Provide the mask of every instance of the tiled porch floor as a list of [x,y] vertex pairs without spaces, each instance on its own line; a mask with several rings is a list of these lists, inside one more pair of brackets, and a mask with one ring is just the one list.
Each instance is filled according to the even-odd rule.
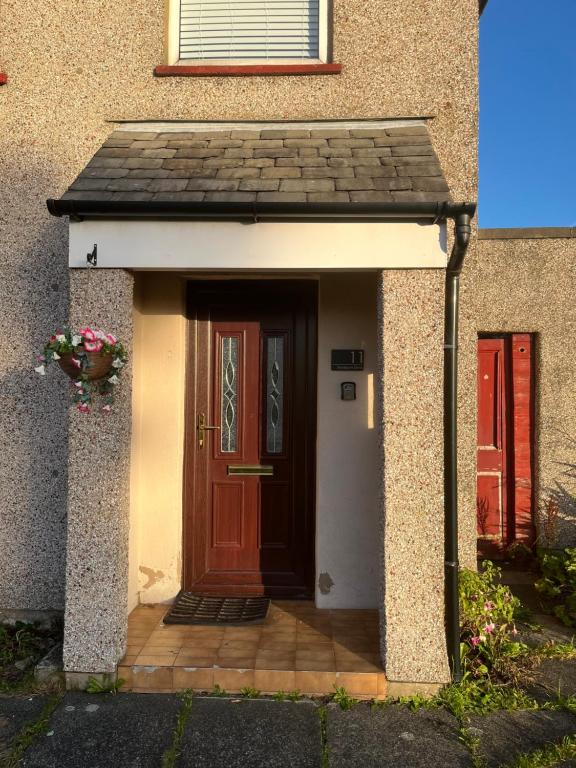
[[188,689],[211,692],[215,685],[235,694],[245,687],[253,687],[264,693],[287,692],[296,690],[309,695],[325,695],[334,692],[334,686],[343,686],[350,694],[362,698],[383,698],[387,689],[378,651],[379,639],[377,610],[319,610],[309,601],[278,601],[271,604],[267,619],[263,624],[231,627],[163,625],[162,620],[169,607],[163,605],[138,607],[130,614],[127,654],[119,664],[118,675],[126,681],[125,689],[139,691],[174,691]]

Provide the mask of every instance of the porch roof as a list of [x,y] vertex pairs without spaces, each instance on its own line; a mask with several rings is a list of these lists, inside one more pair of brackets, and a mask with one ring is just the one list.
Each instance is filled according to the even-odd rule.
[[[299,204],[303,207],[330,204],[342,207],[371,204],[441,203],[450,200],[448,186],[431,142],[425,118],[400,120],[267,123],[126,123],[113,132],[64,194],[61,201],[106,203],[107,211],[135,203],[145,209],[147,203],[192,204],[195,209],[211,209],[216,204]],[[53,214],[67,213],[68,206],[58,206],[58,201],[51,201]]]

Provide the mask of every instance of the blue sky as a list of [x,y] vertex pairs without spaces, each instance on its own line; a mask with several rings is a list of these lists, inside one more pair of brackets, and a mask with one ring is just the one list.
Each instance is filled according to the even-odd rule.
[[485,227],[576,226],[576,0],[489,0],[480,22],[480,160],[479,225]]

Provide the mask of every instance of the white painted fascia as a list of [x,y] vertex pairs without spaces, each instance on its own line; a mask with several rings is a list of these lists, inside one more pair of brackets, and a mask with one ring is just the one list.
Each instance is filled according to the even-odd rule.
[[230,271],[356,270],[446,268],[446,224],[426,225],[410,222],[273,222],[243,223],[236,222],[88,220],[70,223],[69,266],[74,269],[88,266],[86,257],[97,244],[98,268],[117,268],[163,270]]

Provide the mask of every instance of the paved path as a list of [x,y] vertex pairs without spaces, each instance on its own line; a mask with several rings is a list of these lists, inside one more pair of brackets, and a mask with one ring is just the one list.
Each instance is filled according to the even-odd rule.
[[[37,736],[18,764],[22,768],[431,768],[473,768],[473,758],[461,739],[457,720],[444,710],[421,710],[415,714],[398,705],[372,709],[369,705],[359,704],[347,712],[332,704],[324,706],[312,701],[286,702],[240,699],[195,697],[187,714],[180,697],[169,694],[129,694],[99,696],[80,693],[67,693],[54,711],[45,732]],[[576,716],[563,711],[512,712],[472,718],[470,725],[486,767],[497,768],[510,762],[518,752],[530,751],[576,733]],[[45,702],[42,698],[0,698],[0,744],[4,744],[4,759],[18,732],[37,721]],[[180,755],[169,762],[166,758],[176,741],[180,722]],[[4,763],[0,746],[0,766]]]

